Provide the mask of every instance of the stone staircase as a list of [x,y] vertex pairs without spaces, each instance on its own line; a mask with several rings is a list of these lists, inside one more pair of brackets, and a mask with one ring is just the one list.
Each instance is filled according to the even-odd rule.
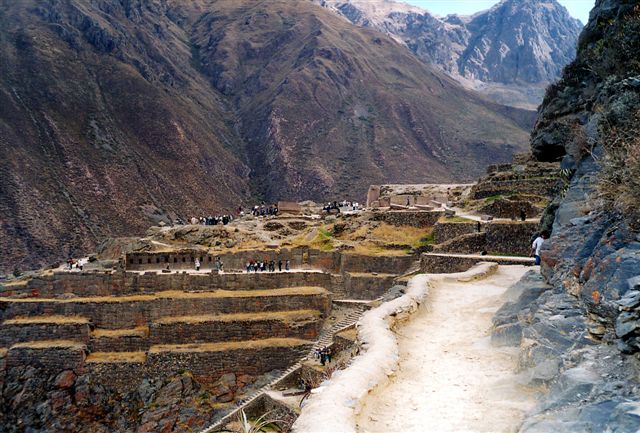
[[237,402],[238,406],[215,423],[200,432],[201,433],[210,433],[218,431],[228,423],[235,420],[240,412],[248,407],[279,383],[298,370],[302,367],[302,363],[313,356],[316,349],[320,349],[331,345],[335,335],[354,326],[368,308],[366,304],[356,303],[353,309],[349,312],[340,320],[327,329],[323,330],[320,334],[318,339],[305,357],[301,359],[290,367],[275,379],[250,395],[246,398]]

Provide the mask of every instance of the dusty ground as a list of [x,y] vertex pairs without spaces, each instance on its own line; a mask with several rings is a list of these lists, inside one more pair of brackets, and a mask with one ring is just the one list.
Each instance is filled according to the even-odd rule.
[[399,369],[390,382],[377,388],[366,398],[358,419],[358,432],[460,432],[504,433],[516,431],[524,415],[535,403],[535,394],[519,384],[519,378],[514,372],[516,353],[513,349],[493,348],[488,340],[492,315],[502,303],[501,295],[527,271],[524,266],[502,266],[496,274],[482,281],[469,283],[441,283],[430,292],[427,303],[407,325],[400,328],[397,334],[401,359]]

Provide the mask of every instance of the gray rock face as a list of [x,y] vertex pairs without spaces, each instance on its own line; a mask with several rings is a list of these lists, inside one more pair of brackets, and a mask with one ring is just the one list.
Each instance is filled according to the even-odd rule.
[[459,70],[462,76],[488,82],[510,83],[534,83],[551,82],[559,77],[563,67],[575,57],[576,42],[582,27],[579,21],[572,18],[564,7],[554,0],[505,0],[486,12],[475,16],[466,26],[472,36],[459,61]]
[[574,59],[576,43],[583,24],[570,16],[566,9],[555,0],[504,0],[489,10],[470,17],[451,15],[444,18],[436,17],[425,11],[388,0],[315,0],[324,6],[332,9],[355,24],[376,29],[393,36],[396,40],[405,45],[423,61],[437,66],[468,85],[473,86],[499,102],[536,108],[542,99],[544,86],[558,78],[564,66]]
[[[520,346],[518,369],[533,387],[542,387],[549,390],[540,399],[538,405],[525,419],[519,433],[574,433],[601,432],[636,433],[640,427],[640,422],[638,394],[640,389],[637,379],[637,361],[619,352],[614,344],[597,344],[589,335],[586,311],[578,298],[569,294],[561,287],[547,284],[542,276],[536,272],[530,272],[508,291],[520,296],[502,306],[493,318],[492,344]],[[626,305],[635,305],[636,295],[630,292],[619,303]]]

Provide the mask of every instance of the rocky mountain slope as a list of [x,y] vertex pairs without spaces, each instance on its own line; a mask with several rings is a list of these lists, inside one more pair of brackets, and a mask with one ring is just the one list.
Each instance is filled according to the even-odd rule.
[[141,233],[153,220],[214,213],[258,200],[363,197],[370,183],[465,180],[475,178],[489,162],[504,161],[526,145],[528,128],[533,120],[529,113],[505,108],[466,90],[440,71],[425,65],[391,39],[372,30],[359,28],[305,0],[197,0],[133,0],[129,1],[29,0],[0,3],[0,194],[0,269],[8,271],[44,264],[92,249],[101,237]]
[[466,85],[480,90],[499,102],[533,109],[541,102],[545,87],[559,77],[563,67],[574,59],[576,42],[583,24],[570,16],[566,9],[555,0],[503,0],[489,10],[467,17],[452,15],[443,18],[437,17],[424,10],[389,0],[316,0],[356,24],[377,29],[390,35],[405,45],[426,63],[436,65]]
[[567,67],[560,81],[548,89],[532,138],[532,151],[542,161],[561,160],[567,181],[563,193],[549,209],[543,225],[554,232],[542,251],[544,281],[531,277],[522,282],[527,288],[518,304],[505,307],[496,320],[503,334],[516,335],[522,349],[521,364],[535,383],[547,386],[550,390],[520,430],[529,433],[606,431],[617,432],[636,432],[640,427],[640,215],[640,130],[640,70],[637,49],[640,43],[640,7],[636,0],[598,0],[579,42],[576,60]]

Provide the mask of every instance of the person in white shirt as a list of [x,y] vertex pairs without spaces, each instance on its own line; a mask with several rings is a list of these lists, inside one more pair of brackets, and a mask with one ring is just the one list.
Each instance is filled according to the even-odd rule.
[[535,259],[535,265],[538,266],[541,264],[540,252],[545,240],[549,238],[548,232],[544,231],[533,241],[532,246],[531,254]]

